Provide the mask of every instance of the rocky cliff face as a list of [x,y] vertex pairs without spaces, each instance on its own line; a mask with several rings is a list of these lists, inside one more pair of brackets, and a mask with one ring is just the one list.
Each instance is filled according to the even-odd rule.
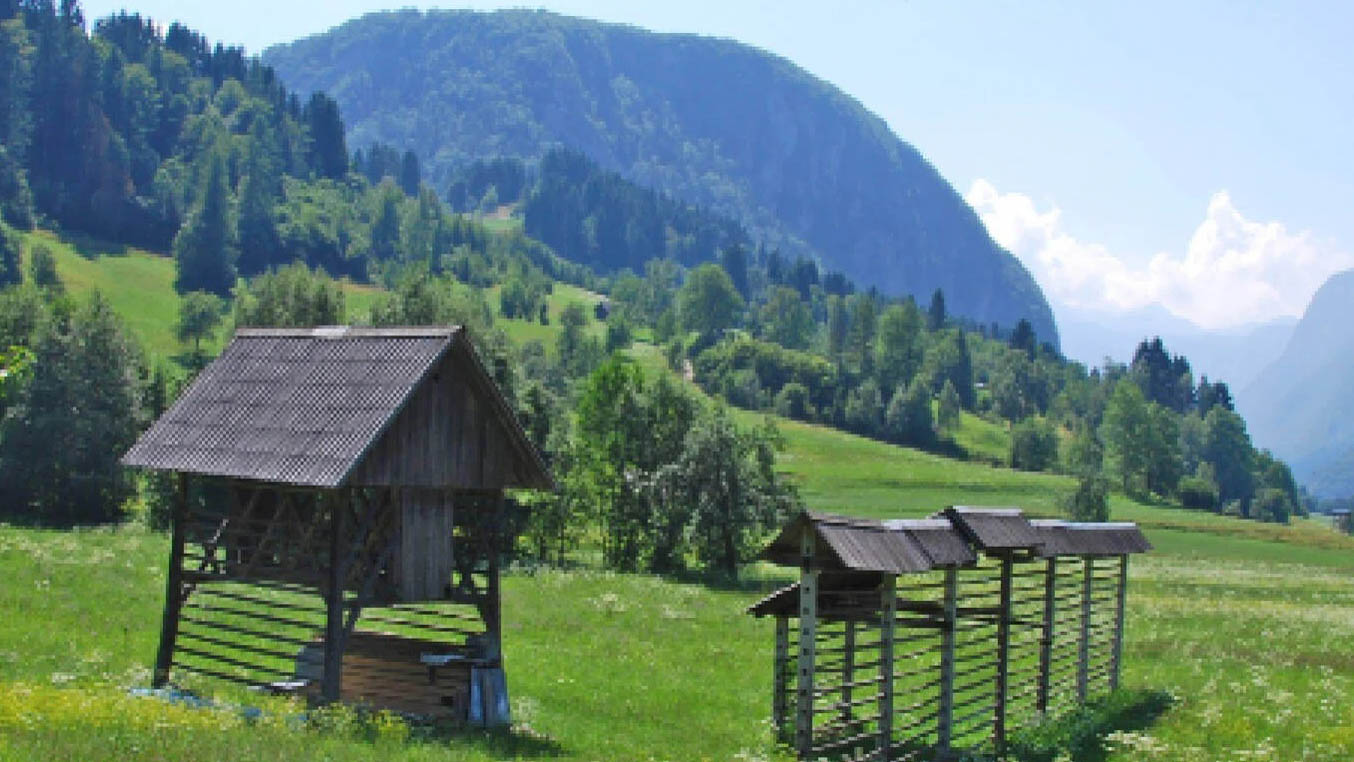
[[933,289],[942,288],[953,313],[1008,326],[1029,318],[1041,340],[1058,344],[1053,316],[1037,284],[1018,261],[992,241],[976,215],[928,162],[856,101],[785,60],[736,42],[688,35],[659,35],[638,29],[525,11],[491,13],[402,11],[365,16],[326,33],[266,51],[264,58],[297,91],[325,90],[341,102],[354,148],[378,140],[419,151],[436,182],[460,161],[499,155],[535,158],[553,144],[575,148],[630,179],[740,220],[755,235],[790,252],[810,253],[867,287],[928,299]]

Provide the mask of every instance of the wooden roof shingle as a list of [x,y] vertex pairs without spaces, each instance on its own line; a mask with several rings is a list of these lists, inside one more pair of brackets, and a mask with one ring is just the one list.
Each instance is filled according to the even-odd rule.
[[219,357],[204,369],[174,405],[144,433],[122,459],[123,465],[274,483],[327,488],[342,486],[432,373],[451,352],[460,352],[456,372],[474,376],[474,388],[487,390],[490,412],[511,441],[509,449],[522,463],[518,487],[553,487],[548,471],[477,358],[462,327],[386,328],[323,327],[311,329],[241,329]]
[[760,555],[765,559],[785,566],[800,566],[804,561],[801,548],[806,533],[812,533],[818,550],[812,562],[819,570],[900,574],[972,566],[978,562],[979,553],[1008,553],[1013,550],[1030,551],[1039,556],[1116,556],[1146,552],[1153,548],[1134,523],[1083,523],[1029,519],[1017,508],[950,507],[928,519],[868,519],[805,511],[790,521]]

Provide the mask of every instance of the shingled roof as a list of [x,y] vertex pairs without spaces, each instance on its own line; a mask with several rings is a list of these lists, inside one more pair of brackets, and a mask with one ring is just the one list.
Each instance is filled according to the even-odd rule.
[[1031,524],[1041,539],[1040,556],[1047,557],[1070,555],[1099,555],[1103,556],[1137,554],[1152,550],[1152,546],[1136,524],[1124,522],[1081,523],[1058,520],[1031,520]]
[[[507,440],[499,457],[513,462],[500,469],[506,486],[548,488],[554,485],[542,460],[479,361],[462,327],[372,329],[324,326],[316,329],[243,329],[176,402],[121,459],[125,465],[266,482],[330,488],[344,485],[419,390],[448,373],[458,376],[454,390],[477,397],[470,410],[487,412],[485,427],[495,421],[494,433]],[[436,422],[412,420],[408,425],[429,426]]]
[[811,512],[804,512],[790,522],[763,552],[763,558],[785,565],[798,565],[801,560],[801,540],[804,532],[813,532],[823,543],[824,562],[833,568],[891,573],[911,573],[928,571],[934,568],[976,563],[977,558],[962,537],[947,521],[903,520],[884,521]]
[[1153,548],[1134,523],[1083,523],[1029,519],[1017,508],[955,507],[947,508],[929,519],[868,519],[804,511],[789,522],[763,551],[762,558],[785,566],[802,565],[802,542],[806,533],[812,533],[817,543],[817,557],[812,561],[819,570],[900,574],[976,565],[979,552],[1003,554],[1019,549],[1041,557],[1066,556],[1113,556],[1146,552]]

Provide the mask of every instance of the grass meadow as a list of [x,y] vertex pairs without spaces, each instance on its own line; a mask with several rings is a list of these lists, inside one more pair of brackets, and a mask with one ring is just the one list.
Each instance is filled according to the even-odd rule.
[[[58,275],[68,292],[78,298],[98,289],[151,357],[186,363],[190,348],[174,336],[181,297],[172,289],[175,276],[174,260],[166,255],[74,236],[65,236],[41,229],[24,234],[26,251],[35,245],[46,246],[55,256]],[[562,311],[571,303],[583,304],[588,320],[587,333],[600,338],[605,335],[605,325],[593,317],[593,307],[603,296],[568,284],[557,283],[547,299],[548,326],[533,320],[499,318],[496,323],[516,344],[538,339],[552,353]],[[364,323],[386,292],[379,287],[345,281],[341,283],[349,322]],[[212,340],[203,343],[203,351],[212,357],[223,348],[231,332],[229,315],[224,326]],[[495,286],[484,293],[491,306],[497,307],[498,290]]]
[[[227,705],[249,704],[264,711],[253,720],[236,709],[198,709],[128,694],[131,688],[148,686],[164,592],[167,538],[132,525],[65,532],[0,526],[0,759],[324,760],[789,760],[769,739],[771,623],[746,617],[744,607],[788,576],[785,571],[754,564],[737,583],[710,584],[591,570],[513,570],[504,581],[505,655],[516,726],[506,733],[434,732],[387,715],[359,716],[344,708],[308,713],[299,705],[202,683],[191,686]],[[1140,522],[1157,550],[1132,562],[1124,672],[1128,689],[1170,692],[1170,709],[1146,727],[1122,728],[1060,759],[1092,762],[1254,760],[1354,760],[1354,540],[1312,520],[1281,528],[1114,497],[1113,518]],[[781,461],[811,509],[866,516],[924,516],[951,504],[1019,506],[1036,515],[1056,515],[1058,497],[1074,487],[1069,478],[960,462],[799,422],[779,420],[787,445]],[[53,248],[62,280],[74,294],[99,287],[153,356],[172,357],[185,351],[171,333],[177,310],[171,261],[161,256],[35,233],[28,238]],[[551,325],[500,320],[512,339],[552,341],[559,312],[571,300],[591,304],[597,295],[558,285],[550,303]],[[1000,459],[1006,443],[1003,429],[966,415],[958,437],[970,451]],[[347,285],[350,315],[360,317],[381,294],[375,289]],[[631,353],[649,369],[665,367],[656,347],[639,344]],[[757,413],[733,411],[744,424],[761,420]]]
[[[435,734],[388,716],[358,718],[343,709],[302,717],[302,707],[251,695],[242,699],[266,712],[252,721],[233,711],[193,709],[127,694],[127,688],[148,684],[164,587],[166,537],[132,526],[67,532],[0,526],[0,760],[37,758],[428,760],[534,759],[751,760],[787,758],[771,743],[769,729],[771,623],[743,615],[743,608],[786,577],[783,571],[755,564],[738,584],[713,585],[588,570],[516,570],[505,579],[505,647],[516,725],[512,733]],[[1126,688],[1170,692],[1173,706],[1148,727],[1109,733],[1086,759],[1111,761],[1354,760],[1354,552],[1346,539],[1317,524],[1273,527],[1117,500],[1115,517],[1142,520],[1158,550],[1132,561],[1124,674]],[[924,515],[948,503],[1020,505],[1047,514],[1065,480],[956,462],[807,425],[781,422],[788,444],[785,460],[812,508],[864,515]],[[220,687],[224,702],[241,702],[241,695]]]
[[[471,760],[505,758],[708,760],[784,758],[770,743],[768,727],[772,625],[741,613],[775,577],[757,566],[740,585],[724,588],[645,576],[581,570],[516,570],[505,579],[505,646],[516,726],[511,733],[434,735],[390,717],[358,718],[342,710],[302,718],[302,706],[250,696],[243,699],[266,713],[252,721],[229,709],[193,709],[127,694],[127,688],[146,685],[156,643],[167,546],[165,536],[130,527],[69,532],[0,527],[0,612],[0,759],[406,759]],[[1224,535],[1197,534],[1213,542],[1185,553],[1184,543],[1169,543],[1132,564],[1124,677],[1126,687],[1168,691],[1174,704],[1153,726],[1108,735],[1095,760],[1345,760],[1354,758],[1354,561],[1343,565],[1265,560],[1237,560],[1213,551],[1233,540]],[[225,703],[242,701],[239,693],[222,688]]]

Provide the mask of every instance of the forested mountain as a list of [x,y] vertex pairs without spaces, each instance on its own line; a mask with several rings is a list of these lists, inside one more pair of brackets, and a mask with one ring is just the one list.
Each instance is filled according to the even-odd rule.
[[455,168],[483,157],[510,156],[535,159],[557,144],[576,149],[637,182],[739,220],[754,237],[793,255],[811,253],[863,286],[924,299],[943,288],[951,313],[1009,328],[1026,317],[1042,340],[1058,345],[1053,316],[1037,285],[1019,262],[991,240],[976,215],[923,157],[856,101],[785,60],[736,42],[688,35],[668,35],[525,10],[491,13],[410,10],[364,16],[324,34],[268,50],[264,57],[294,89],[328,91],[342,106],[354,145],[378,141],[413,150],[426,159],[425,171],[439,189],[449,185]]
[[1354,389],[1348,381],[1354,377],[1354,270],[1333,275],[1313,297],[1281,356],[1238,395],[1238,405],[1247,415],[1255,441],[1291,461],[1295,475],[1320,497],[1347,497],[1354,493]]

